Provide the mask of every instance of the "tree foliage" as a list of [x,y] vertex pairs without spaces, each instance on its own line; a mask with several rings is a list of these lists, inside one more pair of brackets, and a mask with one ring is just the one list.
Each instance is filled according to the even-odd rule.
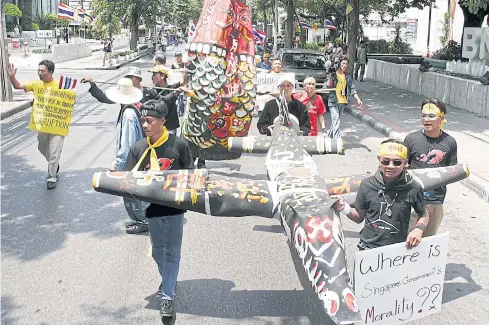
[[179,0],[175,1],[165,1],[163,7],[164,17],[165,23],[170,23],[177,26],[181,28],[186,28],[190,20],[198,20],[201,11],[203,6],[203,0]]
[[33,1],[31,0],[19,0],[18,3],[19,7],[23,14],[20,18],[21,29],[24,31],[34,30],[32,28],[32,7]]
[[3,8],[3,11],[6,16],[21,17],[22,17],[22,12],[17,5],[13,4],[5,4]]

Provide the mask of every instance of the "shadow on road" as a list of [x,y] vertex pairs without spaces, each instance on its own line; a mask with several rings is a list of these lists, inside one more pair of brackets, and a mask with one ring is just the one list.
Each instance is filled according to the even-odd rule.
[[[474,281],[471,275],[473,271],[464,264],[450,263],[446,265],[445,280],[443,292],[442,303],[447,303],[465,296],[469,295],[482,289],[482,287]],[[466,282],[446,282],[448,281],[452,281],[458,278],[463,278]]]
[[2,294],[1,299],[1,321],[0,321],[2,325],[11,325],[17,323],[17,318],[11,316],[14,310],[18,309],[23,308],[22,306],[14,304],[12,298],[9,296],[3,296]]
[[[121,198],[98,193],[92,189],[92,177],[94,172],[105,171],[106,167],[72,172],[63,172],[63,165],[61,168],[57,189],[48,191],[46,187],[46,172],[34,169],[29,165],[29,161],[21,156],[2,155],[2,171],[1,175],[2,193],[1,240],[3,258],[9,256],[24,260],[32,260],[51,253],[61,248],[68,235],[72,234],[89,233],[96,237],[106,238],[125,235],[121,229],[120,222],[126,215]],[[36,151],[31,155],[42,155]]]

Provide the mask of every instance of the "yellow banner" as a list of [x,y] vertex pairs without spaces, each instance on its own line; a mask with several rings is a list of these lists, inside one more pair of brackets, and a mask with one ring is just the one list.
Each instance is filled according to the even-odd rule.
[[60,89],[52,89],[44,93],[36,92],[29,124],[29,129],[45,133],[67,136],[71,121],[73,109],[76,97],[76,93],[72,90]]
[[347,4],[346,13],[348,16],[353,9],[353,7],[348,3]]

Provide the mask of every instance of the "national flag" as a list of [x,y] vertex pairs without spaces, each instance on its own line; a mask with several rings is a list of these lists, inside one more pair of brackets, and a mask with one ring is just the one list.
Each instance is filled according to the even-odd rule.
[[94,18],[90,15],[89,14],[85,14],[85,17],[84,18],[87,23],[92,23],[94,22]]
[[196,26],[194,21],[192,20],[189,21],[188,36],[189,38],[193,38],[195,31]]
[[301,28],[304,29],[311,28],[313,27],[306,22],[301,22],[299,23]]
[[325,28],[326,28],[330,30],[337,30],[337,28],[330,20],[326,19],[325,18],[324,24]]
[[263,43],[265,40],[267,36],[267,34],[265,32],[258,30],[254,27],[253,28],[253,35],[255,42],[259,41]]
[[64,4],[60,3],[58,5],[58,18],[73,19],[74,19],[75,10],[72,8]]
[[59,89],[73,89],[76,87],[77,83],[77,79],[72,78],[61,75],[59,82]]
[[83,9],[79,8],[80,9],[76,9],[76,13],[75,18],[76,16],[75,20],[78,21],[83,21],[85,17],[86,13]]

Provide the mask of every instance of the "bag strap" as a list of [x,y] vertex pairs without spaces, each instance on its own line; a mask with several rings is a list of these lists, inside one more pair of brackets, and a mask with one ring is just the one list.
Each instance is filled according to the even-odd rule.
[[312,107],[315,102],[316,98],[316,94],[313,94],[313,96],[310,102],[306,105],[306,109],[308,110]]

